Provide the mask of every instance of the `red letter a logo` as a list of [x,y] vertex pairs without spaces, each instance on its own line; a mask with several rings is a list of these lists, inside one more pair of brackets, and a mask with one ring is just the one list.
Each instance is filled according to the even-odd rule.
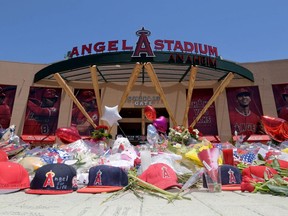
[[141,54],[146,54],[146,57],[155,57],[155,56],[151,48],[150,43],[147,36],[149,36],[151,34],[150,31],[146,30],[143,27],[142,29],[137,31],[136,34],[137,35],[139,36],[136,47],[133,54],[132,53],[132,57],[141,57],[140,53]]
[[100,170],[96,173],[95,182],[94,180],[94,185],[102,185],[102,178],[101,177],[102,173]]
[[46,178],[44,183],[43,186],[44,187],[50,186],[51,187],[55,187],[53,178],[55,175],[55,173],[50,170],[50,171],[46,173]]

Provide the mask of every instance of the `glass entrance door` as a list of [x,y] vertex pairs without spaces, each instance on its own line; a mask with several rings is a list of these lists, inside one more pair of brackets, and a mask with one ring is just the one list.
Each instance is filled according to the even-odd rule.
[[[146,119],[144,112],[144,107],[140,107],[142,108],[122,108],[120,112],[120,117],[121,115],[122,119],[118,121],[119,124],[117,128],[117,135],[121,135],[128,138],[131,143],[131,144],[136,145],[144,143],[146,142],[147,127],[149,124],[153,124],[154,123]],[[161,116],[163,116],[169,119],[169,117],[168,113],[165,108],[155,108],[157,118]],[[168,123],[168,127],[166,128],[169,128],[169,120]]]

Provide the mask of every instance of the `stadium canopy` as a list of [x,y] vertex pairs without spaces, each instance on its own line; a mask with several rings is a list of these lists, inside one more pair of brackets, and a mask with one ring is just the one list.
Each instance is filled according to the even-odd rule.
[[53,76],[55,73],[59,73],[66,82],[76,81],[83,82],[92,82],[91,78],[90,67],[95,65],[97,70],[98,83],[125,82],[130,78],[137,61],[144,66],[136,81],[143,83],[151,81],[145,70],[144,64],[150,62],[153,66],[155,73],[158,78],[160,83],[165,82],[182,82],[189,81],[189,72],[192,66],[197,66],[198,70],[195,82],[196,81],[220,81],[231,71],[234,75],[234,79],[242,79],[244,78],[254,82],[254,77],[252,72],[237,63],[225,60],[219,57],[213,57],[186,53],[174,52],[154,51],[155,57],[148,57],[144,56],[132,58],[133,52],[131,51],[123,51],[117,52],[100,53],[72,58],[51,64],[37,72],[34,77],[34,83],[46,80],[50,81],[55,80]]

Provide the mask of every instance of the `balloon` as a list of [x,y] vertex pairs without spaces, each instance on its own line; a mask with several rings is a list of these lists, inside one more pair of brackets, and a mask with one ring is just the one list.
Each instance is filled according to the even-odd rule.
[[280,118],[276,118],[267,116],[262,116],[261,118],[262,124],[266,133],[270,136],[275,140],[279,142],[282,142],[288,139],[288,122],[285,120]]
[[118,105],[117,105],[113,107],[109,107],[105,106],[105,108],[104,115],[100,118],[103,120],[107,121],[110,126],[110,127],[114,125],[115,124],[119,125],[118,124],[118,120],[122,119],[122,118],[119,113],[118,110]]
[[157,129],[151,124],[150,123],[147,127],[147,141],[152,145],[156,144],[158,142],[159,136]]
[[68,144],[76,141],[80,139],[81,139],[81,137],[76,127],[60,127],[62,128],[58,128],[55,133],[58,138],[65,144]]
[[156,109],[155,111],[154,107],[148,105],[148,107],[147,105],[144,109],[144,114],[147,119],[151,121],[152,121],[156,119]]
[[164,133],[166,133],[167,127],[168,125],[167,120],[164,116],[160,116],[160,117],[154,120],[153,123],[153,124],[158,131]]

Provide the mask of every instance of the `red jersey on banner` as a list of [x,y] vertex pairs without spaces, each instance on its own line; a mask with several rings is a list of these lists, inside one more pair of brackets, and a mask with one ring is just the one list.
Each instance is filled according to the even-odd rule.
[[23,130],[23,134],[40,135],[50,135],[54,134],[57,128],[57,123],[59,111],[55,104],[58,99],[58,95],[56,95],[56,90],[54,89],[45,89],[42,96],[42,100],[40,101],[37,99],[33,98],[29,98],[27,105],[26,118]]
[[[87,119],[78,108],[74,108],[72,112],[72,123],[74,127],[75,125],[78,130],[80,135],[85,136],[90,136],[92,131],[94,130],[93,126],[87,121]],[[93,121],[94,122],[96,123],[98,119],[98,111],[96,110],[92,110],[94,111],[89,111],[87,112]]]
[[5,99],[6,99],[6,95],[3,90],[1,86],[0,89],[0,130],[1,128],[5,129],[9,127],[11,115],[10,107],[6,104]]
[[[99,118],[98,110],[96,102],[96,99],[93,92],[89,90],[82,90],[84,91],[80,91],[77,97],[77,98],[93,121],[97,126]],[[95,130],[94,129],[92,125],[87,121],[87,119],[81,111],[74,104],[74,107],[72,111],[72,126],[75,126],[78,130],[80,135],[83,136],[91,136],[91,132]]]
[[236,130],[238,134],[239,135],[243,134],[247,135],[247,133],[250,134],[255,134],[259,133],[260,120],[259,116],[252,112],[251,111],[246,115],[243,114],[236,109],[235,111],[230,112],[230,116],[231,128],[233,134]]
[[1,128],[5,129],[8,128],[10,123],[10,119],[11,115],[9,106],[6,104],[1,104],[0,107],[0,128]]
[[279,112],[279,118],[281,118],[287,121],[288,121],[288,106],[284,106],[286,107],[282,107]]

